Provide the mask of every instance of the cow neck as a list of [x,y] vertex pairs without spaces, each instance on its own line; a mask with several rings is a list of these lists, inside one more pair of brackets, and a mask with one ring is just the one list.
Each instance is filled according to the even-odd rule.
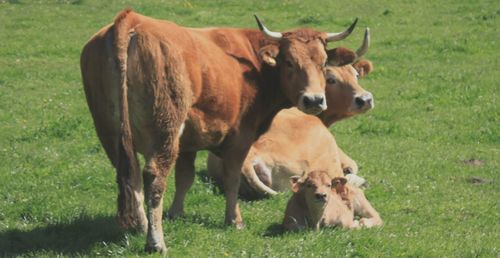
[[[260,71],[260,80],[256,82],[257,93],[254,100],[253,111],[252,109],[249,115],[249,122],[254,126],[256,126],[258,136],[264,133],[269,127],[274,117],[283,109],[289,108],[293,105],[287,98],[282,90],[280,78],[279,67],[272,67],[266,64],[259,62],[256,68]],[[260,49],[265,46],[276,43],[265,38],[262,32],[258,30],[253,30],[249,29],[244,32],[252,47],[255,55],[257,56]]]
[[318,226],[316,225],[321,222],[324,216],[326,207],[329,203],[328,202],[323,205],[323,207],[319,208],[317,208],[314,204],[310,205],[308,204],[310,203],[306,202],[307,206],[307,214],[308,222],[311,223],[314,227]]
[[327,128],[328,128],[334,124],[336,122],[342,119],[340,116],[334,113],[334,114],[327,115],[326,112],[323,112],[318,115],[317,116]]
[[313,211],[313,207],[309,205],[305,197],[305,193],[301,190],[293,195],[292,198],[294,198],[298,208],[302,211],[309,226],[310,227],[316,227],[322,220],[324,216],[324,211],[326,206],[318,213]]

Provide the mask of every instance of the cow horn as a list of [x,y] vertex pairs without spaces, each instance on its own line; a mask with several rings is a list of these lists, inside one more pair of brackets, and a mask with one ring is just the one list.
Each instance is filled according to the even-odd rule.
[[356,51],[357,58],[359,58],[363,56],[368,50],[370,43],[370,29],[367,27],[365,30],[365,32],[363,42],[360,48],[359,47]]
[[348,29],[343,32],[337,33],[327,33],[326,43],[327,42],[332,42],[341,40],[349,36],[354,29],[357,23],[358,19],[357,17],[351,25],[350,25]]
[[270,39],[272,40],[279,41],[282,37],[282,33],[278,32],[273,32],[267,29],[263,24],[257,15],[254,15],[254,16],[256,20],[260,30]]

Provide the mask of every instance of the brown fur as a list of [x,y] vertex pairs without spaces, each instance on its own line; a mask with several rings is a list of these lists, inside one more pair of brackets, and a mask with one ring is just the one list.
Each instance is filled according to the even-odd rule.
[[[362,60],[352,66],[348,65],[337,67],[330,65],[326,67],[326,79],[334,78],[336,83],[327,83],[326,93],[328,108],[320,114],[318,118],[301,112],[294,108],[281,111],[274,119],[269,130],[254,143],[244,163],[242,171],[243,183],[240,189],[240,195],[248,199],[261,198],[268,195],[274,191],[283,191],[288,189],[288,177],[296,175],[300,175],[303,171],[324,170],[332,177],[342,176],[344,170],[355,174],[358,169],[357,164],[339,148],[327,127],[340,120],[363,113],[368,109],[359,109],[353,106],[355,97],[367,93],[359,84],[353,66],[357,68],[359,63],[372,64],[367,60]],[[207,164],[208,174],[220,184],[221,180],[222,160],[214,155],[209,153]]]
[[361,60],[352,65],[358,71],[359,75],[360,79],[361,78],[365,76],[369,73],[373,71],[373,66],[371,62],[367,60]]
[[[143,16],[127,9],[118,14],[114,23],[101,29],[86,43],[81,56],[81,69],[87,100],[99,138],[111,162],[117,169],[119,221],[125,227],[135,227],[148,232],[146,248],[152,251],[165,251],[161,221],[166,178],[176,158],[176,193],[168,216],[175,217],[183,214],[183,200],[194,179],[194,161],[197,150],[208,149],[224,158],[223,181],[226,197],[226,223],[242,227],[242,220],[236,198],[239,185],[239,172],[244,159],[253,141],[268,128],[272,119],[280,109],[299,104],[301,93],[323,93],[325,88],[324,77],[321,67],[326,60],[325,43],[326,34],[311,30],[290,31],[278,42],[270,42],[259,30],[243,29],[187,29],[170,22],[157,20]],[[262,60],[257,53],[262,49],[269,46],[278,48],[278,54],[270,59]],[[144,155],[146,163],[141,177],[137,159],[137,153]],[[143,208],[143,197],[142,180],[148,212],[146,217]],[[292,60],[292,68],[282,65],[286,60]],[[313,107],[305,112],[317,112],[317,108]],[[269,60],[274,60],[275,65],[268,64]]]
[[349,64],[351,64],[356,58],[356,54],[354,53],[350,50],[346,48],[340,47],[339,47],[327,52],[328,53],[328,63],[333,66],[343,66]]
[[[287,230],[299,230],[309,228],[318,229],[324,227],[328,227],[339,226],[343,228],[352,229],[358,228],[362,226],[366,227],[381,226],[382,222],[379,215],[366,199],[363,193],[359,188],[346,184],[346,179],[341,177],[337,177],[333,179],[324,171],[312,171],[305,177],[293,177],[291,180],[293,194],[287,205],[283,222],[283,227]],[[363,217],[359,221],[354,220],[355,214]]]
[[[359,83],[358,80],[363,78],[369,74],[373,69],[372,63],[369,60],[363,59],[351,65],[346,65],[339,67],[332,66],[328,67],[325,76],[327,80],[327,95],[329,108],[318,115],[326,127],[329,127],[336,122],[357,115],[362,114],[369,110],[356,108],[354,104],[355,97],[368,93]],[[332,84],[328,82],[329,78],[333,78],[335,82]],[[371,69],[367,69],[368,65]],[[356,72],[358,73],[358,77],[356,76]]]

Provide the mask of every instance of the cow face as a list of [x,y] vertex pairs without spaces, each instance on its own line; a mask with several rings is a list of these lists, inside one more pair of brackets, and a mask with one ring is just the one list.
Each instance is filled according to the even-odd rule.
[[312,171],[305,177],[291,177],[292,191],[296,193],[303,193],[307,203],[314,206],[319,208],[324,206],[328,201],[332,193],[332,180],[325,171]]
[[275,66],[279,69],[281,86],[284,93],[289,100],[302,111],[309,114],[318,114],[327,108],[327,101],[325,95],[325,80],[324,73],[327,59],[326,44],[329,41],[333,41],[342,39],[349,35],[355,25],[355,23],[346,31],[342,33],[324,33],[309,29],[300,29],[283,33],[268,31],[256,16],[260,28],[268,38],[273,40],[277,44],[273,44],[263,47],[259,52],[262,60],[270,66]]
[[278,60],[282,89],[292,103],[302,111],[308,114],[318,114],[327,108],[327,104],[325,94],[325,86],[323,70],[325,66],[327,58],[324,46],[320,40],[314,40],[307,42],[297,39],[286,39],[281,42],[280,47],[280,53]]
[[329,65],[326,68],[325,74],[326,86],[326,97],[329,107],[322,115],[333,118],[332,122],[366,112],[374,107],[374,99],[372,94],[361,87],[358,80],[368,74],[372,69],[371,61],[366,60],[362,60],[352,65],[346,65],[338,67]]
[[326,97],[329,108],[320,115],[323,121],[328,125],[341,119],[349,117],[366,112],[374,107],[374,100],[372,94],[361,87],[358,82],[358,79],[362,78],[372,71],[373,67],[371,62],[367,60],[359,60],[361,56],[365,54],[368,50],[370,39],[369,29],[367,27],[363,42],[360,48],[356,51],[355,56],[351,56],[351,53],[344,48],[340,47],[327,51],[328,57],[328,64],[325,70],[326,90]]

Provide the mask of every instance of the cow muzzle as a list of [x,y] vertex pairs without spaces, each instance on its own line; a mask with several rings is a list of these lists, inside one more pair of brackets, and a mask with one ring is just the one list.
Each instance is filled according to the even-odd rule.
[[370,109],[374,108],[374,101],[373,96],[371,93],[367,92],[354,98],[354,104],[357,110],[364,111],[370,110]]
[[327,201],[327,194],[323,192],[319,193],[315,193],[315,200],[320,203],[323,203]]
[[327,106],[325,94],[323,93],[319,94],[305,93],[299,97],[298,106],[299,110],[307,114],[316,115],[327,109]]

